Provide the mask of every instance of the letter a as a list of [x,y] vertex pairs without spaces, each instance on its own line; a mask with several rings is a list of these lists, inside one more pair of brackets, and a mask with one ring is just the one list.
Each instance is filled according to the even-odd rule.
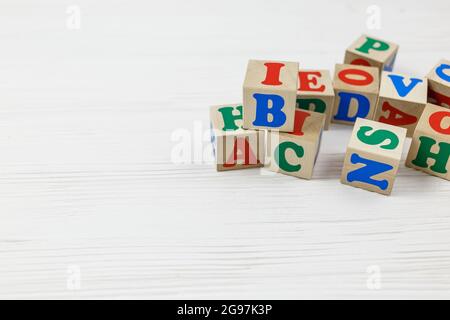
[[408,125],[418,122],[418,118],[412,115],[406,113],[398,109],[391,105],[386,101],[385,101],[382,106],[382,111],[387,112],[389,112],[388,117],[383,116],[379,118],[379,122],[393,125],[397,126]]

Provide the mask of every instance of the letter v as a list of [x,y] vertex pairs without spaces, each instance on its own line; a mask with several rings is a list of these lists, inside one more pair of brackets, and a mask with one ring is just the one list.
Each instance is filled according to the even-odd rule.
[[404,97],[408,95],[416,85],[423,82],[423,80],[416,78],[410,78],[410,84],[406,86],[404,82],[404,78],[403,76],[390,74],[388,76],[391,80],[396,90],[400,97]]

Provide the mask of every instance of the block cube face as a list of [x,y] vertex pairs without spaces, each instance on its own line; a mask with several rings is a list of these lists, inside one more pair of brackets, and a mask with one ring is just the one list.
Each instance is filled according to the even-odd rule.
[[368,67],[353,65],[345,65],[339,64],[335,66],[334,85],[335,97],[334,102],[333,113],[331,121],[337,123],[353,125],[357,118],[361,118],[372,119],[374,115],[379,91],[379,70],[373,67]]
[[378,68],[380,72],[383,71],[392,71],[398,50],[398,45],[394,43],[383,40],[366,35],[362,35],[347,49],[344,60],[344,64],[348,64],[370,66]]
[[298,63],[292,62],[250,60],[248,66],[243,88],[243,127],[246,129],[267,129],[279,131],[289,132],[293,130],[294,115],[295,111],[297,93],[298,73]]
[[428,81],[428,102],[442,107],[450,108],[450,61],[442,59],[427,75]]
[[450,155],[450,110],[446,108],[431,104],[427,104],[416,128],[406,162],[407,166],[450,181],[450,163],[449,159]]
[[411,138],[424,109],[427,99],[427,78],[412,77],[396,73],[388,72],[382,72],[381,83],[378,101],[374,118],[375,121],[397,126],[407,129],[407,136]]
[[269,158],[269,170],[305,179],[311,179],[313,174],[313,170],[320,145],[321,137],[325,120],[325,116],[319,113],[301,110],[297,110],[295,116],[295,131],[291,133],[277,132],[269,132],[268,142]]
[[264,132],[253,130],[246,130],[246,131],[230,135],[228,134],[223,136],[218,139],[216,157],[217,171],[223,171],[241,169],[256,168],[264,166]]
[[308,110],[325,114],[325,130],[328,130],[331,120],[334,103],[334,91],[330,74],[327,70],[299,70],[299,85],[297,93],[297,102],[296,107],[299,109]]
[[387,195],[391,194],[393,186],[398,169],[399,163],[391,163],[388,161],[381,161],[373,160],[371,154],[350,148],[348,148],[344,161],[345,164],[342,171],[341,182],[344,184],[382,194]]
[[264,166],[264,151],[265,145],[264,132],[256,130],[246,130],[242,129],[243,120],[242,113],[242,104],[229,104],[225,105],[212,106],[210,109],[211,133],[211,139],[216,161],[216,167],[218,171],[241,169],[260,167]]
[[386,195],[392,194],[391,193],[400,162],[404,143],[406,136],[406,129],[360,118],[356,121],[347,150],[341,177],[341,182],[345,184]]

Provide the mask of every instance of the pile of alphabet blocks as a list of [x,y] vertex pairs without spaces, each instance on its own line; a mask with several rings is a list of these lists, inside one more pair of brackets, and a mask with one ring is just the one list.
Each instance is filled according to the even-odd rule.
[[399,46],[390,42],[363,35],[346,50],[344,64],[336,64],[333,80],[327,70],[299,70],[299,64],[295,62],[249,60],[243,87],[243,103],[218,105],[210,107],[211,137],[218,171],[260,167],[265,166],[273,171],[306,179],[311,179],[319,150],[323,130],[329,130],[331,122],[354,126],[348,146],[341,175],[341,183],[387,195],[391,193],[395,178],[397,174],[406,137],[413,138],[406,161],[407,166],[450,181],[450,60],[442,60],[424,77],[416,77],[392,72]]

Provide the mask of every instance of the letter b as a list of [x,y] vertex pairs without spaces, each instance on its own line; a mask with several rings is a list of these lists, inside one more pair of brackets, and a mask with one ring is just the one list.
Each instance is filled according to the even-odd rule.
[[[256,93],[252,96],[256,99],[256,116],[253,125],[258,126],[272,127],[274,128],[281,127],[286,121],[286,114],[282,110],[285,104],[284,98],[281,96],[273,94],[264,94]],[[268,115],[272,115],[272,119],[270,121]]]

